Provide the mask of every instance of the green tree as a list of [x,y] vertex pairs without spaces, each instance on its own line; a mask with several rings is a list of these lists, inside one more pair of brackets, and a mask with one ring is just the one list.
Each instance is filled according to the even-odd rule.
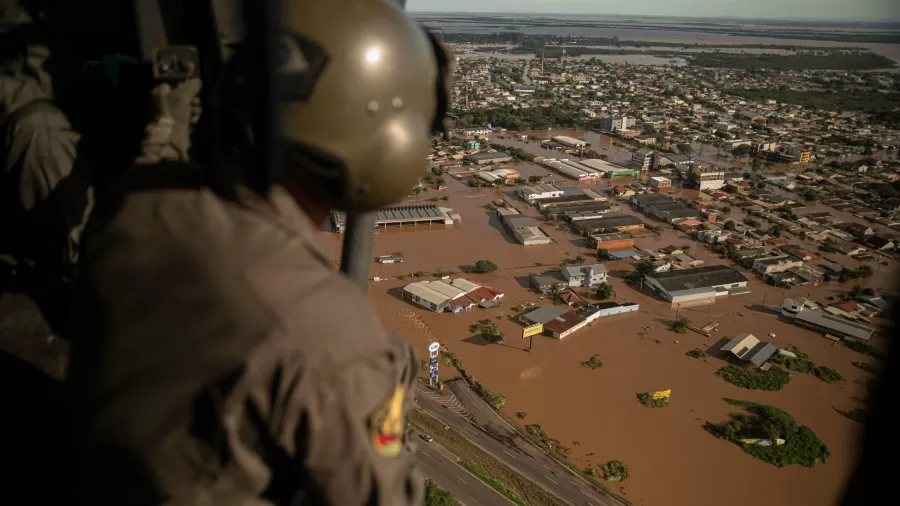
[[636,284],[640,282],[643,278],[652,272],[652,265],[648,262],[641,262],[636,264],[633,272],[626,277],[626,281],[630,283]]
[[540,182],[543,176],[535,175],[528,177],[528,182],[532,184],[536,184],[536,183]]
[[612,296],[614,292],[614,288],[608,283],[604,282],[599,285],[596,292],[598,297],[603,300],[608,299]]
[[681,317],[670,325],[670,330],[677,333],[682,334],[686,333],[687,329],[691,324],[691,320],[686,317]]
[[474,334],[480,335],[490,342],[496,344],[501,344],[504,340],[504,335],[499,330],[491,319],[483,319],[470,326],[469,330]]
[[624,481],[628,479],[629,475],[628,468],[622,461],[614,460],[601,465],[600,468],[602,476],[607,480],[612,481]]
[[804,193],[803,199],[807,201],[813,202],[817,200],[817,196],[813,191],[809,190]]
[[770,231],[774,237],[781,237],[782,233],[782,229],[780,225],[776,225],[772,227]]
[[730,220],[725,223],[724,228],[726,230],[733,231],[736,229],[735,222],[731,220]]
[[481,274],[494,272],[494,271],[498,270],[498,266],[490,260],[478,260],[475,264],[473,271]]
[[694,152],[694,150],[690,144],[685,143],[681,143],[677,145],[677,146],[680,152],[684,154],[690,154]]
[[602,249],[602,248],[597,250],[597,258],[600,260],[608,260],[610,257],[610,252],[606,249]]

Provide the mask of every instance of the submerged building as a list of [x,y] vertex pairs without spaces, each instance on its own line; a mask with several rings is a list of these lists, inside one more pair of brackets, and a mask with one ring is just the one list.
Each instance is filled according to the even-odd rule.
[[827,337],[839,338],[848,341],[868,341],[874,332],[874,328],[834,315],[810,306],[805,299],[785,299],[782,305],[781,315],[792,319],[795,324],[823,334]]

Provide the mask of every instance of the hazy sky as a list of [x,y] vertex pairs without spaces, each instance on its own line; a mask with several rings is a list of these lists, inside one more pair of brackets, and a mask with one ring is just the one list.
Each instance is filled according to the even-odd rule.
[[794,19],[881,21],[900,21],[900,0],[640,0],[636,2],[626,2],[622,0],[407,0],[408,11],[525,13],[656,15],[663,16],[707,17],[789,18]]

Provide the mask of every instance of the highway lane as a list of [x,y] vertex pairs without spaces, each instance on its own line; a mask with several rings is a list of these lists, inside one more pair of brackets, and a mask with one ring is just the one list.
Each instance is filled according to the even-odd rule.
[[456,495],[459,502],[467,506],[509,506],[513,503],[464,469],[457,464],[454,456],[435,441],[429,443],[419,440],[416,452],[416,464],[420,471],[443,489]]
[[[619,502],[604,493],[597,491],[584,480],[576,475],[569,469],[555,461],[522,437],[494,414],[494,420],[486,419],[474,403],[467,399],[459,399],[443,397],[435,398],[441,395],[417,384],[417,407],[454,429],[471,441],[510,467],[572,506],[622,506]],[[480,417],[480,423],[485,423],[486,430],[476,423]],[[474,412],[468,411],[471,404]],[[485,409],[490,410],[485,404]]]

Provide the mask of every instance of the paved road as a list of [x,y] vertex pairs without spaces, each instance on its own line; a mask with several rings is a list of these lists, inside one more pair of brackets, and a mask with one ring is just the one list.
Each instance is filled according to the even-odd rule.
[[552,493],[572,506],[620,506],[619,502],[607,495],[594,489],[591,485],[564,466],[555,461],[512,429],[479,398],[471,399],[476,395],[460,382],[451,381],[445,384],[452,386],[443,393],[437,393],[417,384],[418,407],[450,426],[470,440],[524,476]]
[[479,480],[457,464],[454,456],[435,441],[428,443],[420,440],[416,454],[417,465],[420,471],[443,489],[456,495],[459,502],[467,506],[509,506],[512,502]]

